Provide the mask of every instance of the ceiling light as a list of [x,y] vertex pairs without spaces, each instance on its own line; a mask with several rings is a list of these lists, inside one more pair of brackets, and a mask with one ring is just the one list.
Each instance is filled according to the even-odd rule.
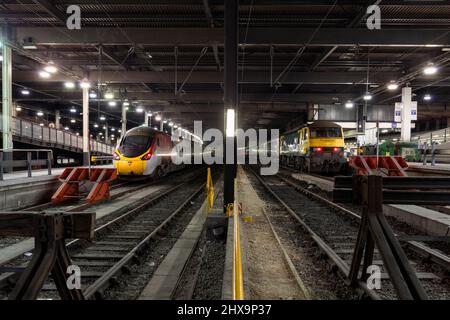
[[71,119],[70,122],[72,123],[76,123],[76,120],[75,119]]
[[45,67],[44,66],[44,70],[48,73],[52,74],[57,72],[58,69],[53,65],[50,64],[48,65]]
[[431,96],[430,94],[426,94],[423,99],[427,101],[430,101],[432,97]]
[[178,125],[174,125],[174,128],[177,129],[178,127]]
[[157,130],[159,129],[155,126],[154,129]]
[[152,117],[153,114],[150,112],[149,112],[146,114],[150,117]]
[[98,124],[94,124],[94,128],[98,128]]
[[372,99],[372,95],[368,92],[364,95],[363,99],[366,101],[368,101]]
[[0,55],[0,62],[3,61],[3,55]]
[[117,131],[120,133],[123,131],[120,129]]
[[152,55],[149,53],[147,53],[148,58],[152,59]]
[[64,88],[71,89],[75,88],[75,83],[73,82],[65,82],[64,86],[66,87]]
[[345,105],[345,107],[349,109],[354,107],[354,103],[352,101],[348,101]]
[[100,118],[98,118],[102,121],[105,121],[106,120],[105,116],[100,116]]
[[137,107],[136,110],[136,112],[141,113],[144,111],[142,107]]
[[77,131],[76,136],[79,136],[79,133]]
[[115,128],[110,128],[112,129],[110,130],[114,132],[115,130]]
[[385,129],[380,132],[384,133],[388,133],[390,131],[387,129]]
[[116,101],[111,101],[107,104],[111,107],[113,107],[117,106],[117,105]]
[[90,82],[86,79],[84,79],[84,80],[80,82],[80,86],[82,89],[86,89],[91,87],[91,86]]
[[37,114],[37,116],[42,116],[45,114],[41,111],[38,111]]
[[67,130],[65,131],[69,130],[69,127],[65,127],[64,130]]
[[97,96],[96,92],[91,92],[89,95],[89,97],[93,99],[97,98]]
[[41,124],[39,125],[43,127],[44,125],[44,123],[39,123]]
[[51,74],[45,71],[40,71],[39,74],[40,77],[43,78],[50,78],[51,75],[49,75]]
[[105,93],[104,98],[107,99],[112,99],[114,98],[114,94],[110,92],[106,92],[108,93]]
[[432,75],[436,73],[437,73],[437,67],[433,66],[435,65],[431,63],[426,67],[425,67],[423,71],[425,75]]
[[161,121],[162,117],[160,115],[156,115],[155,120],[157,121]]
[[73,106],[70,110],[71,113],[76,113],[77,111]]
[[173,127],[174,123],[173,125],[173,122],[169,122],[168,126],[169,125],[171,127]]
[[387,89],[393,91],[393,90],[397,90],[398,89],[398,85],[395,81],[391,81],[387,86]]
[[16,109],[16,111],[22,111],[22,108],[19,106],[17,106]]
[[21,92],[22,95],[29,95],[30,93],[30,91],[26,89],[23,89]]
[[166,124],[167,122],[167,120],[164,120],[163,123]]
[[123,101],[123,106],[127,107],[128,105],[129,107],[130,103],[126,101],[124,103]]

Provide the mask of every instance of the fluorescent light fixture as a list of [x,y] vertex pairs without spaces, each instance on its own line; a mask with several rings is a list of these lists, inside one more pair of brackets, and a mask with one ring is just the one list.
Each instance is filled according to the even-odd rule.
[[109,101],[108,104],[110,107],[114,107],[117,106],[117,102],[115,101]]
[[98,118],[102,121],[105,121],[106,120],[105,116],[100,116],[100,118]]
[[69,130],[69,127],[65,127],[64,130],[67,130],[65,131]]
[[173,122],[169,122],[168,126],[169,125],[171,127],[175,126],[174,125]]
[[227,118],[226,125],[226,136],[229,137],[234,137],[235,135],[235,110],[233,109],[227,109],[227,115],[226,120]]
[[46,78],[50,78],[51,74],[46,71],[40,71],[39,74],[40,77],[46,79]]
[[354,107],[354,103],[352,101],[348,101],[345,105],[346,108],[349,109],[353,108]]
[[154,129],[157,130],[159,129],[155,126]]
[[79,133],[77,131],[76,136],[79,136]]
[[387,89],[393,91],[393,90],[397,90],[398,89],[398,85],[395,81],[391,81],[387,86]]
[[104,96],[105,99],[112,99],[114,98],[114,94],[110,92],[106,92]]
[[22,89],[24,90],[21,90],[21,94],[24,95],[29,95],[30,93],[30,91],[26,89]]
[[72,123],[76,123],[76,120],[75,119],[71,119],[70,122]]
[[77,111],[73,106],[70,110],[71,113],[76,113]]
[[70,89],[76,88],[75,87],[75,83],[73,82],[65,82],[64,84],[65,88]]
[[17,106],[16,109],[16,111],[22,111],[22,108],[19,106]]
[[103,129],[106,130],[106,126],[103,126]]
[[41,124],[39,125],[43,127],[44,125],[44,123],[39,123]]
[[167,122],[167,120],[164,120],[163,123],[166,124]]
[[364,95],[363,99],[366,101],[368,101],[372,99],[372,95],[368,92]]
[[142,107],[137,107],[136,110],[136,112],[141,113],[144,111]]
[[388,133],[390,131],[387,129],[385,129],[380,132],[384,133]]
[[0,62],[4,61],[3,60],[3,55],[0,54]]
[[114,132],[115,130],[115,128],[110,128],[112,129],[110,130]]
[[37,114],[37,116],[42,116],[45,114],[41,111],[38,111]]
[[129,102],[125,101],[124,103],[123,101],[123,106],[127,107],[131,104]]
[[423,73],[426,75],[432,75],[437,73],[437,67],[436,67],[431,63],[429,64],[428,65],[428,66],[424,68]]
[[53,74],[57,72],[59,70],[53,65],[50,64],[44,67],[44,71],[49,72],[47,73]]
[[161,121],[162,117],[160,115],[156,115],[155,120],[157,121]]
[[426,44],[425,47],[431,48],[440,47],[443,45],[435,44]]
[[98,124],[94,124],[94,128],[98,128]]
[[174,128],[177,129],[178,127],[178,125],[174,125]]
[[423,99],[427,101],[430,101],[432,98],[430,94],[426,94]]
[[91,92],[89,95],[89,97],[93,99],[97,98],[97,93],[95,92]]

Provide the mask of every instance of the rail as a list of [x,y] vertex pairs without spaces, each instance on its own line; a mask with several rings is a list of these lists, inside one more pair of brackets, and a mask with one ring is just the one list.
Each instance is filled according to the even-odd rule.
[[[3,173],[4,169],[12,169],[19,167],[26,167],[28,172],[28,177],[32,177],[32,166],[42,166],[46,165],[48,170],[48,175],[52,175],[51,169],[53,157],[53,151],[49,149],[0,149],[0,181],[4,180]],[[20,152],[26,152],[26,160],[13,160],[13,156],[11,160],[4,159],[3,155],[7,152],[17,153]],[[47,155],[46,159],[39,159],[39,153],[44,151]],[[37,159],[32,159],[32,155],[35,151],[37,155]]]
[[[16,140],[22,142],[37,142],[40,144],[46,144],[49,146],[53,146],[77,152],[82,152],[83,144],[82,137],[65,131],[40,125],[40,124],[13,117],[12,119],[11,126],[12,133]],[[90,151],[105,154],[112,154],[113,150],[113,147],[105,143],[96,140],[90,139]],[[3,131],[2,123],[0,120],[0,131]]]

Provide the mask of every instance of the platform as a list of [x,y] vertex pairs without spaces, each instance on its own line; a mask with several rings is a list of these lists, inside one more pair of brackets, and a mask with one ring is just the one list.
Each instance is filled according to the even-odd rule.
[[450,175],[450,164],[442,164],[438,163],[433,166],[428,162],[425,166],[421,163],[413,162],[408,162],[408,163],[410,170],[407,170],[407,173],[409,173],[409,175],[414,175],[418,173],[420,174],[429,175]]

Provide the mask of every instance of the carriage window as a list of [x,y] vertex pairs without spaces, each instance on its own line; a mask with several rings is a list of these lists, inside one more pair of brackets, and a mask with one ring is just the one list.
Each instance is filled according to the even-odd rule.
[[342,137],[341,129],[339,128],[311,128],[311,138],[338,138]]

